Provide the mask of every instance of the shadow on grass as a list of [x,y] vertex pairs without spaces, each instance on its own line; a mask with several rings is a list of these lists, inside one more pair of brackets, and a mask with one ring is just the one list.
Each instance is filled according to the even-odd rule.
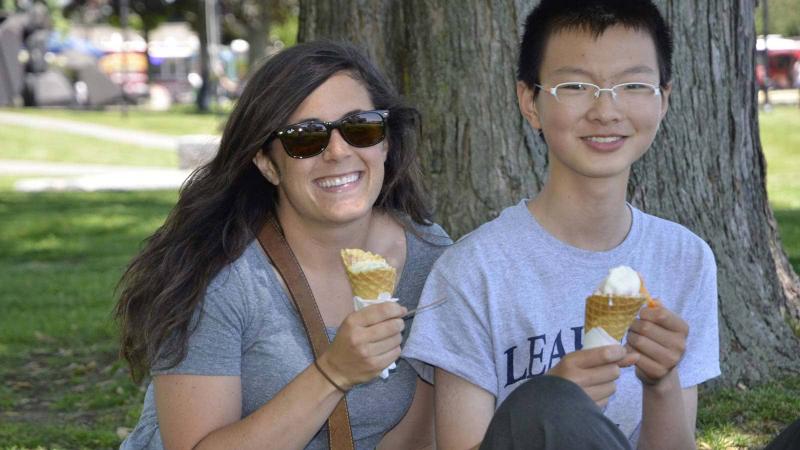
[[800,209],[775,209],[774,212],[779,228],[781,241],[783,246],[796,273],[800,274]]
[[146,238],[161,224],[176,200],[176,192],[131,193],[62,193],[30,194],[3,192],[0,202],[0,312],[0,407],[0,448],[19,446],[26,448],[111,448],[119,445],[118,428],[131,426],[138,419],[144,390],[130,382],[127,369],[117,356],[116,330],[111,313],[115,301],[114,288],[125,266]]
[[732,388],[722,389],[712,392],[705,391],[701,393],[698,411],[698,441],[702,444],[699,448],[723,449],[732,448],[759,448],[765,445],[794,420],[800,410],[800,375],[746,389]]
[[74,258],[87,258],[112,255],[129,256],[130,250],[135,250],[142,240],[159,226],[176,200],[175,192],[125,193],[62,193],[28,194],[4,192],[0,205],[0,232],[3,238],[0,242],[0,262],[51,261],[69,261]]

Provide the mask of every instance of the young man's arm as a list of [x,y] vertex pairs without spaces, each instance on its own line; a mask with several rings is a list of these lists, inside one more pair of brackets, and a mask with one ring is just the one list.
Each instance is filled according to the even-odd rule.
[[[487,391],[458,376],[437,368],[435,374],[435,423],[437,447],[445,449],[473,449],[479,446],[485,435],[495,411],[495,397]],[[630,366],[638,360],[639,354],[626,354],[623,347],[617,345],[578,351],[566,355],[548,374],[566,379],[575,383],[598,405],[603,406],[615,391],[615,382],[619,376],[621,367]],[[542,405],[545,409],[549,405]]]
[[465,380],[442,369],[435,368],[435,432],[437,448],[459,450],[474,449],[480,446],[495,410],[495,397],[487,391]]
[[670,375],[657,385],[643,385],[643,418],[638,449],[691,449],[696,447],[694,438],[697,402],[697,388],[693,387],[685,389],[681,389],[677,371],[673,369]]
[[680,449],[695,448],[694,436],[697,399],[696,388],[682,389],[676,365],[684,355],[689,327],[680,317],[663,307],[656,308],[644,308],[640,314],[640,320],[635,321],[628,336],[628,345],[641,354],[636,366],[636,373],[643,385],[643,401],[642,424],[638,448],[643,449]]

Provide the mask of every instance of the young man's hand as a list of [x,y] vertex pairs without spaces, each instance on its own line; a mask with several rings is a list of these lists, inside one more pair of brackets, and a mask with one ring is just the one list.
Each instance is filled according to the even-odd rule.
[[620,374],[620,368],[630,366],[638,360],[638,354],[626,352],[626,349],[619,345],[611,345],[585,350],[575,351],[563,357],[559,363],[548,372],[548,374],[561,377],[578,384],[595,403],[601,407],[606,405],[610,397],[616,390],[615,382]]
[[662,306],[642,308],[639,318],[630,327],[627,339],[627,343],[630,348],[641,355],[636,365],[636,375],[644,383],[650,385],[656,385],[678,364],[684,354],[689,328],[687,323],[677,315]]

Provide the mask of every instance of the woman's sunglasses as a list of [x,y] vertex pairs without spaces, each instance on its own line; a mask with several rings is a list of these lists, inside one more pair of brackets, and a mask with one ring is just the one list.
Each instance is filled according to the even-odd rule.
[[373,146],[384,140],[386,132],[386,119],[389,114],[389,110],[373,110],[354,113],[332,122],[315,120],[289,125],[272,133],[265,143],[264,148],[268,145],[272,138],[276,138],[280,140],[286,152],[290,157],[299,159],[310,158],[321,154],[327,147],[333,130],[338,129],[343,139],[349,144],[355,147],[361,148]]

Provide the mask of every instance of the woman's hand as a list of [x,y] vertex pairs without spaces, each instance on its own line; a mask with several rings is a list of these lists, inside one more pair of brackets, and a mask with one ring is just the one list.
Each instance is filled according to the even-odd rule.
[[631,326],[628,334],[627,345],[642,356],[636,364],[636,375],[645,385],[657,385],[679,363],[686,349],[686,341],[689,331],[688,324],[678,316],[662,306],[642,308],[639,318]]
[[620,367],[628,367],[637,361],[638,355],[634,353],[626,353],[626,349],[619,345],[606,346],[572,352],[561,359],[557,365],[550,370],[547,374],[561,377],[578,384],[584,391],[598,406],[602,407],[606,405],[610,397],[616,390],[615,382],[620,375]]
[[318,363],[326,373],[342,388],[347,390],[358,384],[371,380],[380,374],[382,370],[398,359],[400,355],[401,334],[405,326],[402,316],[406,313],[407,309],[394,302],[385,302],[364,308],[348,315],[342,323],[333,342],[327,351],[318,359]]

